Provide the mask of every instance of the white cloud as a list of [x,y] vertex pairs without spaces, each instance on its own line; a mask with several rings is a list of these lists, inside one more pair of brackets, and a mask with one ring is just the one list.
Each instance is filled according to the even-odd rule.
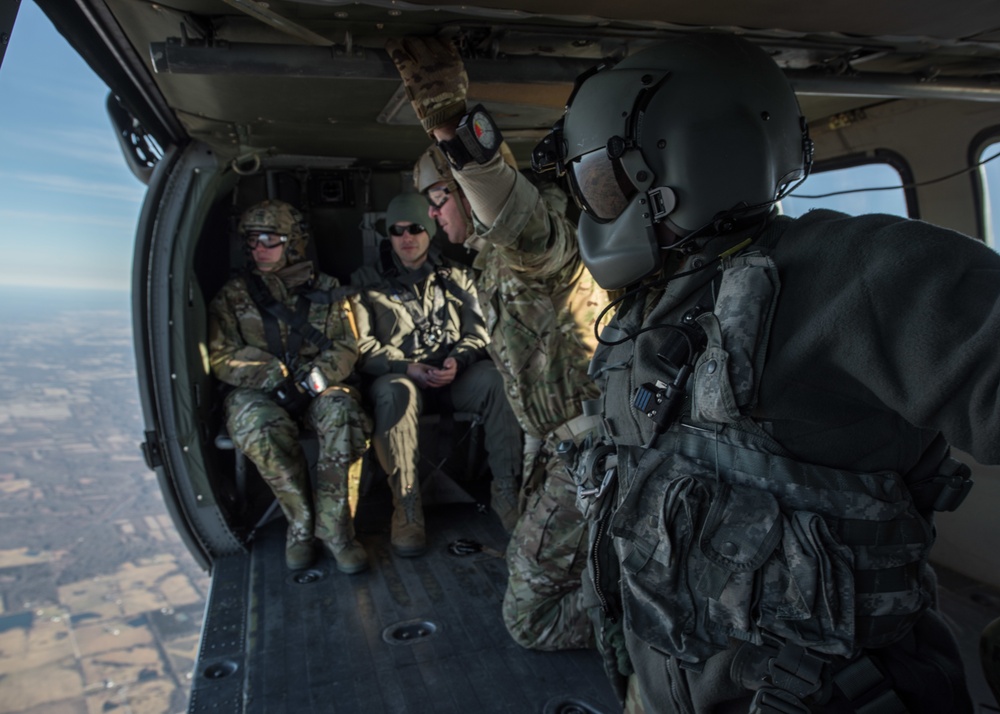
[[29,224],[58,223],[64,223],[78,225],[87,225],[132,231],[135,227],[138,214],[134,218],[104,214],[72,214],[38,211],[17,210],[0,208],[0,220],[7,221],[24,221]]
[[22,287],[44,287],[73,289],[118,290],[130,290],[130,274],[85,276],[81,275],[59,275],[45,274],[5,275],[0,272],[0,285]]
[[8,177],[16,181],[28,183],[38,187],[43,191],[102,198],[139,203],[146,188],[139,184],[132,186],[118,183],[96,182],[66,175],[48,174],[13,173]]

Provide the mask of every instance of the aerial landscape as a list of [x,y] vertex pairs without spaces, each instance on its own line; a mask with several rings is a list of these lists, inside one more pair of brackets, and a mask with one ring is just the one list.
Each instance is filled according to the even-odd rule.
[[144,435],[136,385],[127,293],[6,288],[0,289],[0,489],[5,506],[0,513],[0,711],[4,714],[90,714],[113,711],[156,714],[185,711],[209,578],[184,548],[164,507],[154,474],[144,463],[139,446]]

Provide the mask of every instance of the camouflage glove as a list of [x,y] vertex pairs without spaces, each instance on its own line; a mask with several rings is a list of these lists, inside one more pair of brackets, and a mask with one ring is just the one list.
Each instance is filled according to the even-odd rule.
[[394,38],[387,41],[385,47],[400,73],[406,93],[423,128],[430,134],[433,129],[465,113],[468,77],[461,58],[452,42],[435,37],[408,37],[400,39]]

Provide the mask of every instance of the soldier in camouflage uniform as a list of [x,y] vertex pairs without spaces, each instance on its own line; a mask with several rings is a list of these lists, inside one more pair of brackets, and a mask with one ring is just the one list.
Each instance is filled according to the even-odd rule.
[[957,508],[971,485],[968,469],[949,457],[948,441],[985,463],[1000,462],[1000,411],[996,406],[1000,367],[1000,257],[976,240],[922,222],[882,215],[850,216],[817,209],[796,220],[778,215],[773,206],[808,174],[812,149],[793,91],[768,54],[740,38],[718,34],[679,37],[585,76],[561,121],[541,145],[537,163],[564,171],[582,210],[578,235],[584,260],[601,286],[626,291],[593,359],[592,370],[601,379],[604,438],[576,462],[581,510],[593,521],[590,584],[597,602],[598,638],[620,692],[634,667],[626,697],[631,707],[638,693],[647,712],[972,712],[959,651],[936,606],[935,583],[927,558],[934,539],[933,512]]
[[[348,499],[348,471],[358,467],[366,448],[370,423],[360,406],[358,391],[345,383],[353,372],[358,353],[352,306],[334,278],[317,272],[305,253],[308,238],[300,212],[282,201],[265,201],[246,210],[239,224],[239,236],[252,260],[245,275],[229,280],[209,306],[209,344],[211,368],[218,379],[234,387],[224,401],[226,424],[234,443],[255,465],[272,490],[287,520],[286,563],[290,569],[302,569],[314,563],[317,539],[334,558],[339,571],[357,573],[368,567],[365,551],[355,539]],[[298,439],[300,423],[315,431],[320,445],[315,487],[311,488],[307,464]],[[261,303],[276,304],[275,311],[302,316],[302,327],[293,328],[287,320],[279,319]]]
[[[507,396],[527,436],[521,515],[513,531],[507,552],[509,579],[503,605],[503,619],[512,637],[524,647],[545,650],[580,648],[593,645],[592,629],[584,607],[580,576],[586,566],[585,523],[575,505],[575,489],[556,451],[560,442],[576,443],[593,428],[597,417],[584,416],[583,403],[598,397],[598,389],[587,375],[587,366],[595,345],[593,323],[608,299],[581,263],[573,226],[565,216],[566,196],[553,185],[538,189],[512,166],[512,157],[502,148],[486,164],[470,163],[455,171],[435,146],[419,160],[415,173],[418,188],[431,202],[430,212],[451,239],[479,252],[473,265],[478,272],[479,295],[491,339],[489,351],[504,378]],[[433,38],[408,38],[387,42],[387,48],[401,75],[414,107],[425,128],[439,141],[451,139],[460,116],[465,112],[466,77],[463,63],[452,45]]]
[[470,270],[442,257],[430,244],[430,236],[422,224],[427,222],[426,201],[416,193],[398,195],[387,208],[386,223],[391,239],[383,243],[379,263],[358,269],[352,277],[352,285],[363,289],[356,304],[359,328],[360,370],[369,379],[368,391],[375,410],[374,450],[388,476],[394,502],[391,532],[392,549],[402,557],[418,556],[427,548],[418,480],[418,417],[427,408],[475,412],[483,419],[487,458],[496,488],[514,493],[521,469],[522,434],[504,394],[502,379],[484,352],[488,339]]

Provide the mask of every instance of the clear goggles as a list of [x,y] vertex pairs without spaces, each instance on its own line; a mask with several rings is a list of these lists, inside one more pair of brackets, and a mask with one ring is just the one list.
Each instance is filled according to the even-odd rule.
[[433,208],[441,209],[449,199],[451,191],[448,187],[440,187],[429,189],[426,194],[428,201]]
[[258,245],[268,249],[275,248],[288,242],[288,236],[284,234],[264,232],[253,232],[247,234],[245,240],[247,245],[251,250],[255,249]]
[[394,224],[389,227],[389,232],[391,236],[398,237],[403,236],[405,232],[415,236],[426,231],[425,226],[415,223],[411,223],[408,225],[402,225]]

